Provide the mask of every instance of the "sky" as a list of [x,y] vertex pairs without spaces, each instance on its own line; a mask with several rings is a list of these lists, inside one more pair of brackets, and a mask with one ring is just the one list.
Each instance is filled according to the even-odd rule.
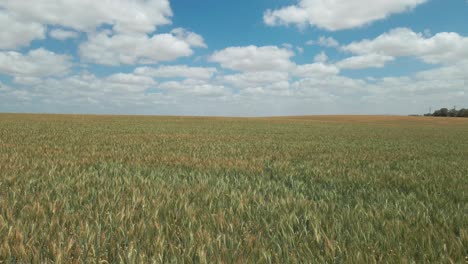
[[264,116],[342,114],[422,114],[441,107],[468,108],[468,0],[244,0],[230,1],[208,0],[38,0],[32,1],[0,0],[0,112],[47,113],[242,116]]

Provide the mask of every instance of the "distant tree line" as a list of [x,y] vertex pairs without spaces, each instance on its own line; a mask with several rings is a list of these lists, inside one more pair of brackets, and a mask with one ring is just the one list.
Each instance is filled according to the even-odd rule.
[[468,109],[463,108],[459,110],[458,110],[455,108],[449,110],[448,108],[442,108],[438,110],[437,110],[433,113],[429,113],[424,115],[426,116],[445,117],[468,117]]

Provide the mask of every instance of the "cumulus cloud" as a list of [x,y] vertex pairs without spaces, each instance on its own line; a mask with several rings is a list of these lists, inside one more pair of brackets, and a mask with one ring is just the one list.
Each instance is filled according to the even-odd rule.
[[366,55],[353,56],[342,60],[336,63],[336,64],[339,68],[346,69],[354,69],[375,68],[380,68],[384,67],[386,63],[394,60],[394,58],[395,57],[378,54],[364,54]]
[[297,65],[293,71],[293,75],[300,77],[308,78],[312,77],[320,79],[321,78],[337,75],[339,72],[339,68],[333,65],[329,65],[322,62],[317,62],[317,63],[301,65]]
[[48,0],[22,1],[14,0],[4,0],[0,2],[0,7],[6,9],[9,13],[27,21],[50,25],[60,25],[80,31],[91,32],[103,24],[111,25],[116,32],[123,33],[149,33],[154,31],[157,26],[169,24],[172,13],[170,6],[169,0],[135,0],[105,1],[83,0],[78,1],[62,0],[57,0],[52,2]]
[[286,71],[294,65],[289,59],[294,56],[294,52],[288,49],[280,48],[273,46],[267,46],[259,47],[251,45],[252,46],[238,47],[230,47],[220,51],[218,51],[211,55],[209,59],[210,61],[219,63],[223,68],[241,71],[248,71],[252,72],[261,71]]
[[5,11],[0,8],[0,25],[2,25],[2,29],[0,31],[0,49],[16,49],[24,46],[28,46],[32,40],[37,39],[44,39],[46,29],[42,24],[24,19],[14,14]]
[[371,40],[366,40],[358,41],[342,47],[343,51],[348,51],[358,55],[379,54],[380,56],[395,57],[410,56],[419,58],[428,63],[435,64],[448,64],[455,63],[461,60],[468,58],[468,38],[461,36],[457,33],[451,32],[445,32],[439,33],[431,37],[427,37],[421,33],[416,33],[407,28],[397,28],[381,35]]
[[461,105],[468,100],[468,88],[465,83],[468,76],[468,63],[460,62],[455,65],[420,72],[410,76],[375,78],[371,80],[346,77],[335,74],[337,70],[324,70],[327,65],[332,69],[333,65],[319,64],[297,66],[305,73],[296,72],[297,79],[289,78],[287,73],[249,72],[219,76],[213,80],[189,79],[156,83],[151,76],[142,76],[135,73],[118,73],[105,77],[97,77],[90,73],[61,77],[39,78],[38,82],[24,87],[16,85],[10,88],[0,88],[0,97],[3,109],[9,104],[21,105],[32,100],[44,109],[51,105],[68,109],[82,109],[93,112],[99,112],[102,106],[110,113],[132,113],[138,109],[144,113],[195,114],[242,115],[258,115],[328,113],[368,113],[368,112],[409,114],[426,110],[428,105],[439,107],[454,104]]
[[146,76],[142,76],[133,74],[123,73],[118,73],[110,76],[105,79],[111,83],[126,85],[134,85],[149,86],[154,85],[156,82],[151,78]]
[[157,34],[150,37],[145,34],[131,34],[127,35],[123,34],[112,35],[108,30],[89,36],[88,41],[80,45],[79,49],[81,57],[86,61],[95,63],[114,66],[124,64],[148,64],[166,61],[171,61],[181,57],[191,56],[193,53],[192,46],[199,47],[203,42],[201,36],[185,31],[183,35],[177,34]]
[[25,54],[14,51],[0,52],[0,73],[20,78],[44,77],[51,76],[59,76],[68,73],[72,65],[72,58],[67,55],[62,55],[40,48],[41,49],[32,50]]
[[321,53],[317,54],[314,58],[314,62],[325,63],[328,59],[328,57],[325,52],[322,51]]
[[224,83],[230,84],[237,88],[243,89],[255,87],[272,85],[281,83],[288,82],[289,76],[288,72],[272,72],[264,71],[262,72],[248,72],[236,74],[225,75],[220,77],[219,80]]
[[[102,1],[84,0],[80,1],[64,0],[57,0],[52,2],[48,0],[22,1],[12,0],[2,0],[0,4],[0,24],[9,26],[2,28],[0,35],[0,49],[17,49],[29,45],[34,39],[44,39],[47,26],[59,26],[73,30],[54,29],[49,32],[50,37],[61,40],[78,37],[78,32],[86,32],[95,36],[102,26],[110,27],[113,33],[128,35],[144,35],[154,32],[158,26],[170,24],[172,15],[169,0],[138,0]],[[199,35],[179,29],[173,32],[178,35],[191,46],[206,46]]]
[[136,75],[131,73],[117,73],[105,78],[102,82],[106,85],[102,86],[110,92],[122,91],[137,92],[141,92],[155,85],[156,83],[152,78],[145,76]]
[[81,1],[63,0],[52,1],[46,0],[40,0],[29,2],[10,0],[0,1],[0,24],[9,26],[0,32],[0,49],[17,49],[30,44],[32,40],[45,38],[46,26],[56,27],[49,32],[49,37],[61,40],[78,37],[80,32],[85,32],[89,35],[87,42],[80,44],[79,53],[85,61],[100,64],[109,65],[157,63],[163,61],[170,61],[193,54],[192,47],[205,48],[207,47],[202,36],[181,28],[177,28],[166,34],[154,34],[158,26],[170,24],[172,15],[169,0],[138,0],[102,1],[85,0]]
[[331,75],[326,78],[318,78],[311,76],[300,79],[290,84],[295,91],[296,96],[301,97],[317,97],[325,101],[333,101],[341,97],[341,98],[352,95],[356,96],[356,94],[362,93],[366,93],[368,89],[368,85],[364,80],[356,79],[335,75]]
[[167,96],[160,94],[150,94],[145,91],[157,85],[154,81],[129,74],[120,73],[106,77],[98,77],[93,74],[84,72],[85,73],[62,77],[41,78],[38,82],[27,86],[21,85],[15,85],[14,89],[0,94],[0,99],[2,102],[3,109],[13,109],[17,112],[21,112],[27,106],[29,110],[36,109],[41,112],[50,111],[70,112],[93,113],[139,113],[131,111],[140,106],[146,107],[157,104],[169,103],[171,99]]
[[172,81],[164,82],[158,85],[158,88],[165,90],[169,93],[180,96],[192,95],[196,96],[207,97],[220,97],[227,96],[231,94],[230,90],[225,87],[225,86],[212,83],[201,80],[187,79],[181,81]]
[[410,10],[428,0],[394,0],[390,1],[386,0],[338,0],[334,1],[326,0],[299,0],[298,4],[289,6],[275,10],[267,10],[264,14],[264,23],[271,26],[295,24],[301,26],[312,25],[324,29],[332,31],[360,27],[375,21],[383,19],[392,14],[404,12]]
[[184,41],[190,45],[194,47],[207,48],[207,46],[205,43],[203,38],[199,35],[182,28],[176,28],[171,31],[172,34],[177,38]]
[[326,47],[330,47],[335,48],[340,46],[339,42],[332,37],[326,37],[322,36],[318,38],[320,39],[314,40],[310,40],[305,43],[308,45],[316,45]]
[[58,40],[63,40],[77,38],[79,37],[79,33],[75,31],[59,29],[53,29],[48,33],[50,37],[51,37]]
[[371,101],[375,101],[378,103],[384,103],[386,99],[396,104],[401,104],[401,102],[410,100],[410,103],[427,107],[431,105],[441,107],[453,104],[465,103],[468,98],[468,87],[466,84],[466,79],[468,76],[468,63],[464,62],[451,66],[446,66],[430,70],[422,71],[410,76],[394,77],[386,77],[378,79],[372,84],[367,85],[369,92],[365,99]]
[[217,71],[217,69],[212,67],[190,67],[186,65],[175,65],[173,66],[161,66],[156,68],[150,67],[139,67],[135,69],[134,73],[140,75],[155,77],[162,78],[174,78],[178,77],[194,79],[210,79]]
[[459,62],[452,64],[454,65],[445,66],[429,70],[419,72],[415,74],[416,78],[421,79],[428,80],[447,79],[456,80],[460,80],[464,82],[464,86],[468,94],[468,60],[460,60]]

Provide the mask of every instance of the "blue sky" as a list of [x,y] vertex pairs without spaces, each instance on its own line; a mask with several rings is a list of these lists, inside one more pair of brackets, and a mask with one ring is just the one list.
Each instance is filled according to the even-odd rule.
[[257,116],[273,115],[342,114],[410,114],[427,112],[429,108],[452,106],[468,107],[468,2],[464,0],[261,0],[251,1],[123,0],[114,2],[83,0],[38,0],[33,2],[9,0],[0,0],[0,24],[5,25],[0,33],[0,112],[141,114]]

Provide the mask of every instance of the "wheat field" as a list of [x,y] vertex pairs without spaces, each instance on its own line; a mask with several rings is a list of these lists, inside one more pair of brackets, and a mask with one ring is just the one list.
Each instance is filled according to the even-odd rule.
[[379,116],[330,116],[246,118],[52,115],[0,114],[0,263],[278,263],[464,263],[468,253],[468,119]]

